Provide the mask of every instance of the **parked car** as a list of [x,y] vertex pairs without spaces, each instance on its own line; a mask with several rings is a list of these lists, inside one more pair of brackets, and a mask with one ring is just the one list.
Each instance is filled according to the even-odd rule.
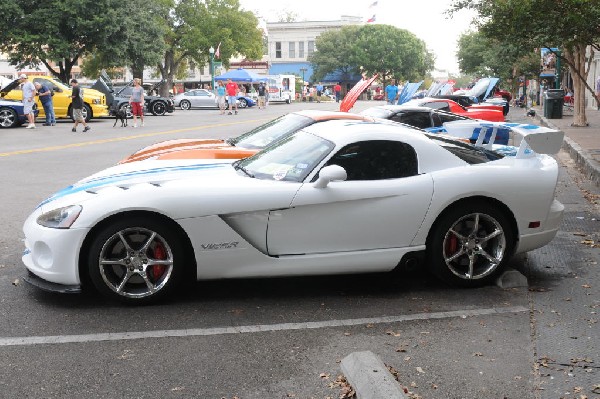
[[435,98],[427,97],[425,98],[417,99],[413,99],[403,104],[409,106],[419,106],[432,108],[447,111],[458,115],[465,116],[475,119],[480,119],[495,122],[502,122],[505,120],[503,112],[503,107],[499,105],[487,104],[479,104],[466,107],[450,99]]
[[[188,110],[194,108],[207,108],[214,109],[218,108],[218,104],[216,102],[216,97],[214,93],[205,89],[195,89],[174,95],[174,104],[184,110]],[[238,96],[237,100],[237,104],[239,108],[253,107],[257,103],[249,96],[243,96]]]
[[313,124],[335,119],[352,120],[365,120],[374,121],[371,117],[347,113],[331,111],[307,110],[290,113],[270,121],[247,132],[237,137],[225,140],[205,139],[178,139],[165,141],[148,146],[141,149],[120,161],[120,163],[126,163],[144,160],[196,159],[238,159],[248,157],[273,142],[284,138],[305,127]]
[[[33,75],[29,75],[28,80],[34,83],[38,82],[44,85],[54,93],[52,99],[56,118],[69,118],[73,119],[71,105],[72,99],[71,97],[72,89],[55,78],[49,76]],[[82,88],[84,104],[82,112],[86,122],[93,118],[101,117],[109,115],[105,94],[93,89],[85,88]],[[5,99],[12,99],[22,101],[23,96],[21,88],[17,80],[10,88],[5,96]],[[40,117],[46,117],[43,108],[38,97],[36,102]]]
[[127,118],[132,118],[131,108],[129,105],[129,97],[117,95],[115,88],[110,78],[105,71],[102,71],[97,80],[91,87],[91,88],[99,91],[105,94],[107,103],[109,106],[109,115],[115,115],[117,111],[122,109],[126,112]]
[[[144,85],[144,89],[147,87],[145,96],[144,97],[145,102],[144,111],[146,113],[150,113],[157,116],[162,116],[174,112],[174,104],[173,99],[152,94],[158,92],[158,88],[165,82],[163,80],[152,85]],[[122,102],[117,106],[121,109],[125,109],[130,115],[131,113],[129,102],[133,87],[133,80],[126,85],[116,90],[115,96],[126,99],[126,102]]]
[[[7,100],[0,98],[0,128],[5,128],[16,127],[28,122],[27,117],[24,113],[24,105],[21,101],[11,100]],[[37,107],[34,103],[34,114],[36,118],[39,113]]]
[[[432,133],[448,133],[445,127],[445,123],[459,121],[479,121],[471,118],[433,108],[414,106],[404,104],[402,105],[387,105],[377,106],[365,109],[359,114],[377,118],[390,120],[396,122],[402,123],[422,129]],[[496,140],[497,144],[507,145],[509,142],[509,136],[506,130],[502,130],[499,134]],[[488,144],[488,136],[484,142]],[[478,133],[474,131],[474,136]],[[470,140],[474,143],[475,139]]]
[[24,223],[25,249],[22,259],[29,273],[24,280],[48,290],[75,292],[93,287],[111,299],[137,304],[161,301],[187,280],[387,272],[405,263],[425,258],[421,265],[447,283],[469,287],[487,284],[503,271],[512,256],[544,246],[556,236],[565,207],[554,198],[559,170],[556,159],[548,155],[561,149],[562,132],[523,133],[522,146],[531,148],[531,152],[519,151],[517,156],[505,157],[479,147],[397,125],[345,120],[312,124],[250,157],[233,163],[199,163],[188,160],[138,162],[114,166],[75,183],[40,203]]

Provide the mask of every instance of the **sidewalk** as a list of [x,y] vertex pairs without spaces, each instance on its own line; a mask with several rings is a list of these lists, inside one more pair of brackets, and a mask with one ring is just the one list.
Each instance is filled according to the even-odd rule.
[[575,127],[571,126],[573,115],[565,115],[560,119],[548,119],[544,117],[543,109],[539,106],[531,107],[537,112],[535,117],[539,122],[539,124],[560,130],[565,133],[565,140],[562,148],[569,153],[576,163],[582,170],[583,174],[600,187],[600,111],[590,108],[586,109],[586,115],[589,127]]

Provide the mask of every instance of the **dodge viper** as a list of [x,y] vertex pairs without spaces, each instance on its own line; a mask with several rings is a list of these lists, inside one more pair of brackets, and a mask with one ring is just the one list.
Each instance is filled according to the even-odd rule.
[[564,206],[554,198],[559,169],[556,160],[548,155],[559,151],[563,138],[562,132],[546,129],[531,131],[516,129],[523,138],[516,156],[505,157],[489,149],[393,124],[341,120],[313,124],[247,158],[234,162],[199,163],[195,160],[149,161],[116,165],[80,181],[42,201],[24,223],[25,249],[22,259],[29,272],[25,280],[43,289],[74,293],[91,286],[108,297],[133,304],[162,301],[185,281],[215,279],[375,272],[389,272],[405,262],[423,258],[421,265],[446,282],[469,287],[488,283],[501,272],[512,255],[544,246],[553,239],[561,223]]
[[494,122],[502,122],[505,120],[502,106],[489,104],[482,104],[465,107],[458,103],[450,99],[432,98],[424,98],[422,99],[414,99],[407,102],[403,105],[412,106],[420,106],[438,109],[475,119],[479,119]]

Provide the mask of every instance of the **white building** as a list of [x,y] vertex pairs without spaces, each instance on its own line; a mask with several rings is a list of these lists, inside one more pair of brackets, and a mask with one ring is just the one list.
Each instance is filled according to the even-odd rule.
[[270,63],[269,74],[273,75],[280,74],[295,74],[302,77],[306,81],[312,81],[313,68],[307,58],[317,50],[315,44],[317,37],[323,32],[334,29],[340,29],[345,26],[363,24],[363,20],[361,17],[349,16],[342,16],[340,20],[334,21],[312,21],[290,22],[267,22],[268,40],[268,58]]

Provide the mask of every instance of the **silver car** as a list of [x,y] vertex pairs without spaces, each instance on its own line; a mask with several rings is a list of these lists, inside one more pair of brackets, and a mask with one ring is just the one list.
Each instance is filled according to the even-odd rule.
[[215,94],[208,90],[204,89],[196,89],[177,94],[174,98],[175,107],[177,106],[184,110],[188,110],[192,108],[218,108],[218,104],[216,102],[216,98]]

